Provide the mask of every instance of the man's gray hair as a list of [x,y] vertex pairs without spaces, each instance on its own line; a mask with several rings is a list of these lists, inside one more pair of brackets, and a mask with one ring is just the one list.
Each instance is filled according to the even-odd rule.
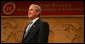
[[29,6],[34,5],[36,7],[36,11],[39,11],[41,14],[41,7],[40,6],[35,4],[32,4]]

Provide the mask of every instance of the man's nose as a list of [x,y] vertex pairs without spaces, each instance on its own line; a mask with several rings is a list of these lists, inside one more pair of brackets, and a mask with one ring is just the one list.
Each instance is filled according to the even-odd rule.
[[30,11],[27,12],[30,13]]

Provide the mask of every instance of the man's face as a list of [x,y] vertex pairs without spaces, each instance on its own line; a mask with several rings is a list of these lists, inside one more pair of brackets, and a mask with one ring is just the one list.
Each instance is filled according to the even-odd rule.
[[29,8],[28,15],[29,18],[33,20],[33,19],[37,17],[39,13],[39,11],[36,11],[36,7],[33,5],[32,4]]

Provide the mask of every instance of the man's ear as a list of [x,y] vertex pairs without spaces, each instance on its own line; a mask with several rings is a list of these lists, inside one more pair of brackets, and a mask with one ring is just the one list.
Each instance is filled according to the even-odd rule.
[[40,11],[37,11],[37,17],[39,15]]

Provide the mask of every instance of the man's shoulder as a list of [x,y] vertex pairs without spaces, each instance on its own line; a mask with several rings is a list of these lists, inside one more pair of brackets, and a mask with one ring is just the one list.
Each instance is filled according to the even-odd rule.
[[48,24],[48,22],[41,20],[39,20],[39,23],[42,24]]

